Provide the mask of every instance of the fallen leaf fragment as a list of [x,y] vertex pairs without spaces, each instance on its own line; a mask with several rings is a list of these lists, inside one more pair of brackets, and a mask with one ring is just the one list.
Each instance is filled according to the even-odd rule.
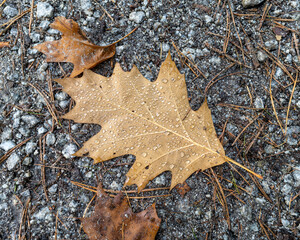
[[187,184],[186,180],[183,184],[179,184],[175,186],[175,188],[181,196],[182,197],[184,197],[186,193],[190,191],[191,189],[191,187]]
[[214,129],[211,113],[206,101],[202,105],[196,112],[191,109],[189,103],[184,75],[180,73],[169,55],[161,67],[158,78],[155,82],[151,82],[142,76],[135,65],[130,72],[124,72],[118,63],[111,77],[105,77],[86,70],[81,78],[69,78],[56,80],[76,102],[76,106],[62,118],[73,120],[80,123],[93,123],[102,125],[100,132],[85,142],[82,148],[73,155],[82,156],[86,154],[94,159],[94,163],[102,162],[121,155],[132,154],[136,156],[136,161],[127,174],[126,185],[136,184],[139,191],[143,189],[149,181],[165,171],[171,171],[172,175],[171,189],[178,184],[183,182],[195,171],[207,169],[222,164],[227,160],[241,166],[241,165],[227,157]]
[[81,218],[83,228],[90,240],[98,240],[102,239],[113,240],[134,240],[132,239],[154,240],[160,225],[161,219],[157,215],[155,205],[150,206],[145,210],[139,213],[133,213],[131,208],[129,206],[126,199],[123,199],[123,195],[121,192],[114,198],[109,197],[102,188],[101,183],[98,187],[97,198],[94,213],[91,217]]
[[7,47],[9,47],[9,42],[0,42],[0,48]]
[[285,37],[287,34],[287,32],[281,28],[277,27],[275,27],[272,29],[275,35],[277,41],[279,41],[283,38],[281,37]]
[[111,44],[107,46],[98,46],[91,43],[87,38],[84,32],[80,28],[76,22],[71,19],[67,19],[61,16],[55,18],[55,21],[51,24],[51,28],[59,30],[62,34],[62,39],[55,41],[48,41],[33,47],[47,56],[46,61],[49,62],[69,62],[74,64],[74,68],[70,76],[70,77],[74,77],[78,75],[84,71],[84,69],[89,69],[106,60],[114,56],[115,52],[115,43]]

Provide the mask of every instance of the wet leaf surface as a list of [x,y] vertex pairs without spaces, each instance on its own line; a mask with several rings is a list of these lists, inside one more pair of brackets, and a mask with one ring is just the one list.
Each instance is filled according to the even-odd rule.
[[51,28],[59,30],[62,34],[62,39],[55,41],[51,41],[45,42],[34,47],[34,48],[43,53],[47,56],[46,61],[49,62],[69,62],[74,64],[74,68],[70,76],[74,77],[78,75],[84,71],[84,69],[89,69],[106,60],[114,56],[115,52],[115,43],[107,46],[98,46],[91,43],[87,38],[84,32],[79,28],[78,24],[74,21],[61,16],[55,18],[55,22],[51,24]]
[[57,80],[63,86],[65,91],[76,101],[76,105],[70,112],[62,117],[76,121],[74,122],[99,124],[103,127],[98,134],[89,139],[75,155],[80,156],[87,154],[97,163],[102,162],[121,155],[132,154],[136,156],[136,160],[127,175],[126,185],[136,184],[139,191],[143,189],[149,181],[165,171],[171,171],[172,175],[171,189],[180,183],[184,182],[192,173],[225,163],[225,155],[224,150],[216,134],[213,124],[211,114],[206,101],[196,112],[191,109],[188,100],[184,75],[179,72],[169,54],[160,70],[157,81],[151,82],[143,77],[135,66],[130,72],[124,72],[118,63],[111,77],[105,77],[86,70],[81,78],[77,78]]

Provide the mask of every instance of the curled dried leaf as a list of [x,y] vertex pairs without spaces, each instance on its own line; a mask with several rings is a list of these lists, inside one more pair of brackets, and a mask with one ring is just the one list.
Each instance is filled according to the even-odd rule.
[[93,215],[91,217],[81,218],[83,228],[90,240],[94,240],[105,239],[110,240],[137,239],[154,240],[160,225],[161,219],[158,218],[154,204],[143,211],[138,213],[133,213],[126,200],[121,192],[114,198],[109,197],[104,191],[100,184],[98,187],[98,195]]
[[89,69],[106,60],[114,56],[115,52],[115,43],[107,46],[99,46],[95,45],[88,40],[84,32],[82,31],[77,23],[71,19],[67,19],[61,16],[55,18],[55,21],[51,24],[51,28],[59,30],[62,34],[62,39],[55,41],[51,41],[45,42],[34,47],[34,48],[43,53],[47,56],[46,61],[49,62],[69,62],[74,64],[74,68],[70,76],[74,77],[82,73],[85,69]]

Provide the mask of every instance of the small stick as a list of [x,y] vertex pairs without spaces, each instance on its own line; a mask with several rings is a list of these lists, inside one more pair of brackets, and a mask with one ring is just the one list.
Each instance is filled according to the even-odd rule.
[[260,21],[260,24],[257,30],[260,31],[261,27],[262,27],[263,23],[264,22],[269,11],[272,6],[272,4],[269,5],[267,4],[266,3],[263,14],[262,13],[262,17]]
[[231,61],[237,63],[239,65],[241,65],[247,68],[251,68],[250,66],[246,65],[241,62],[237,60],[236,60],[227,54],[226,54],[219,50],[211,46],[206,42],[205,45],[212,50],[223,56],[227,58]]
[[33,18],[33,14],[34,0],[32,0],[31,5],[30,21],[29,24],[29,37],[31,33],[31,27]]
[[285,128],[285,134],[287,133],[288,119],[290,109],[292,100],[294,93],[298,77],[298,71],[294,82],[294,83],[291,95],[289,101],[288,107],[286,115]]
[[265,123],[263,123],[258,132],[255,136],[254,138],[248,146],[245,151],[245,156],[247,154],[250,149],[253,145],[254,143],[257,139],[263,130],[265,126]]
[[8,0],[3,0],[1,4],[0,3],[0,8],[4,3]]
[[244,127],[244,128],[238,135],[232,144],[232,147],[234,145],[241,135],[251,124],[255,122],[257,118],[261,115],[261,113],[257,116]]
[[27,142],[31,139],[33,138],[31,137],[27,139],[16,145],[16,146],[11,149],[0,158],[0,164],[9,157],[12,152]]

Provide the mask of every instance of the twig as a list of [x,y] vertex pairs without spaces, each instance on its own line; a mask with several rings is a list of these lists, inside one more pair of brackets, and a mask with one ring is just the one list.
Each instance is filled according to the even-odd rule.
[[31,31],[31,27],[33,18],[33,14],[34,0],[32,0],[31,5],[30,22],[29,20],[29,30],[28,31],[30,37]]
[[[16,16],[9,21],[1,25],[0,26],[1,27],[8,25],[5,29],[0,32],[0,36],[4,33],[9,29],[11,25],[19,19],[21,18],[26,14],[31,11],[31,9],[27,9],[29,10],[24,11],[20,14]],[[37,6],[35,5],[33,8],[34,8]]]
[[288,107],[286,115],[285,128],[285,134],[287,133],[288,119],[290,108],[291,104],[295,89],[298,77],[298,71],[294,82],[294,83],[293,87],[289,101]]
[[224,53],[218,49],[215,48],[211,46],[206,41],[205,45],[212,50],[223,56],[227,58],[231,61],[237,63],[239,65],[243,66],[247,68],[251,68],[250,66],[246,65],[241,62],[237,60],[236,60],[230,56],[228,54]]
[[27,142],[31,139],[33,138],[31,137],[27,139],[18,144],[14,147],[11,149],[0,158],[0,164],[8,158],[12,152]]
[[263,23],[264,22],[269,11],[272,6],[272,4],[268,5],[269,4],[266,4],[264,10],[263,15],[262,13],[262,18],[261,18],[259,26],[257,30],[260,31],[261,27],[262,27]]

